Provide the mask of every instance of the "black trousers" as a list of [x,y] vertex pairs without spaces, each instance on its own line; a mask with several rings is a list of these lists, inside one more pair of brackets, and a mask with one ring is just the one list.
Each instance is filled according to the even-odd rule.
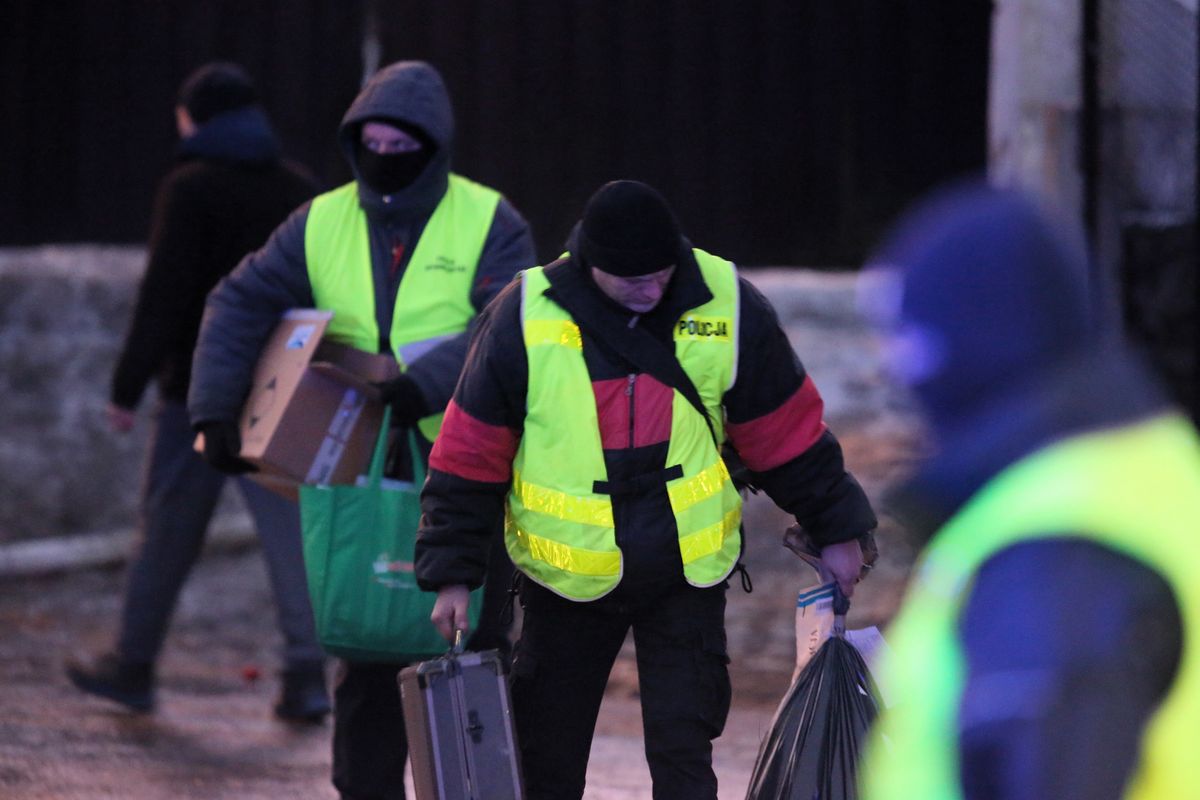
[[[408,747],[398,683],[399,671],[408,664],[342,661],[339,665],[334,692],[334,722],[332,782],[343,800],[405,800],[404,769]],[[509,624],[502,618],[513,569],[502,544],[492,549],[478,630],[468,639],[467,648],[473,650],[498,650],[507,657],[510,649],[508,638]]]
[[721,734],[730,708],[730,688],[724,622],[725,584],[703,590],[683,585],[660,596],[634,602],[614,602],[607,598],[589,603],[571,602],[525,579],[522,586],[523,630],[514,655],[512,686],[514,713],[528,800],[577,800],[583,796],[588,759],[598,712],[610,672],[628,631],[634,631],[646,756],[652,779],[654,800],[716,800],[717,785],[712,766],[712,740]]

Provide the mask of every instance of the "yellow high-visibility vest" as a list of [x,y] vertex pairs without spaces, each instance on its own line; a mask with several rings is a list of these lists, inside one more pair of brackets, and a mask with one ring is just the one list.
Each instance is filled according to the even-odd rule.
[[889,633],[890,650],[879,667],[880,678],[894,685],[897,704],[884,711],[869,737],[862,766],[862,796],[868,800],[950,800],[961,797],[956,716],[963,689],[964,660],[956,628],[974,574],[991,555],[1018,542],[1045,538],[1048,532],[1067,531],[1131,557],[1159,573],[1169,584],[1179,605],[1184,629],[1182,662],[1169,693],[1145,725],[1135,770],[1124,797],[1140,800],[1200,797],[1200,761],[1194,753],[1194,736],[1200,720],[1200,650],[1195,639],[1200,621],[1200,551],[1195,546],[1196,519],[1200,519],[1200,441],[1186,419],[1166,414],[1143,423],[1071,438],[1031,455],[1001,473],[936,534],[916,568],[914,585]]
[[[580,330],[567,312],[543,294],[549,285],[541,266],[522,273],[522,322],[529,369],[525,430],[515,457],[506,517],[506,546],[516,566],[538,583],[571,600],[593,600],[616,587],[622,573],[622,556],[616,542],[611,497],[594,491],[594,482],[607,480],[592,384],[584,361]],[[676,524],[685,578],[694,586],[712,586],[727,578],[740,554],[741,501],[713,438],[724,441],[722,397],[736,378],[738,288],[736,270],[731,263],[696,249],[695,257],[714,299],[685,313],[674,328],[675,355],[697,388],[715,431],[679,390],[673,392],[671,435],[666,464],[682,466],[682,476],[665,482]]]
[[[447,191],[429,219],[410,258],[398,290],[388,339],[401,370],[441,342],[463,332],[476,312],[469,299],[475,274],[500,196],[498,192],[451,173]],[[314,198],[305,225],[305,252],[307,269],[316,307],[335,312],[326,335],[333,340],[369,352],[379,352],[380,341],[366,216],[358,201],[355,181]],[[418,427],[430,442],[435,438],[442,418],[440,412],[421,420]]]

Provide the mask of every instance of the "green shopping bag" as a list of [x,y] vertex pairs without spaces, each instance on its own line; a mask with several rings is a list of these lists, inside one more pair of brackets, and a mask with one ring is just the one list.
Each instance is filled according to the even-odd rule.
[[[305,565],[318,638],[327,653],[357,661],[401,662],[423,660],[443,654],[448,646],[429,619],[437,594],[419,590],[413,572],[414,543],[420,515],[419,494],[425,475],[414,437],[409,439],[414,466],[414,481],[411,485],[382,479],[391,408],[385,414],[365,483],[361,485],[300,486],[300,507]],[[476,626],[482,599],[482,588],[471,593],[468,617],[473,630]]]

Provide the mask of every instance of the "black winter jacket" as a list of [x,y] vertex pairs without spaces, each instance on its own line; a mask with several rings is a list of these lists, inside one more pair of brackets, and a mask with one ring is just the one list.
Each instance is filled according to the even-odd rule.
[[207,294],[247,253],[262,245],[274,228],[298,205],[316,193],[314,180],[299,168],[278,158],[278,148],[264,113],[253,107],[214,116],[180,145],[179,162],[161,182],[156,195],[148,247],[148,259],[132,319],[112,378],[111,401],[122,408],[135,409],[149,381],[156,378],[162,398],[178,403],[186,402],[193,353]]
[[[515,281],[488,307],[471,345],[470,355],[431,458],[429,476],[422,495],[423,517],[416,548],[415,571],[422,588],[433,589],[449,584],[479,585],[483,578],[487,539],[503,515],[512,462],[523,428],[528,370],[520,317],[521,281]],[[740,280],[740,333],[736,381],[724,397],[727,437],[755,480],[781,508],[792,513],[820,545],[853,539],[873,529],[877,523],[862,488],[844,468],[840,445],[822,421],[822,401],[791,347],[769,303],[750,283]],[[683,312],[712,299],[689,247],[683,247],[678,267],[659,306],[641,317],[615,303],[599,290],[586,267],[570,257],[547,267],[550,297],[571,310],[583,336],[583,355],[593,384],[609,483],[617,483],[664,470],[671,424],[671,385],[664,359],[674,363],[673,328]],[[612,495],[617,540],[623,554],[623,577],[612,597],[671,588],[683,580],[676,528],[664,486]]]

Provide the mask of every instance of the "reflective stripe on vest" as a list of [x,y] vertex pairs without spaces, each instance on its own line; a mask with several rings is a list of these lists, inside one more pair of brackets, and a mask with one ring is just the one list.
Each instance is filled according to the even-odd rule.
[[[577,600],[593,600],[613,590],[622,575],[622,555],[616,543],[611,498],[594,492],[594,482],[607,480],[592,382],[583,357],[580,330],[567,312],[543,294],[549,284],[540,266],[522,273],[522,319],[529,374],[524,432],[516,456],[506,519],[506,544],[515,564],[532,579],[562,596]],[[727,578],[740,553],[741,500],[713,441],[707,422],[681,393],[674,390],[667,466],[680,465],[684,475],[665,483],[676,524],[685,578],[695,586],[712,586]],[[713,300],[684,314],[675,326],[675,355],[698,389],[719,438],[723,440],[723,396],[736,377],[738,294],[736,271],[731,263],[696,249],[695,255]]]
[[1017,463],[996,478],[935,536],[917,568],[916,581],[888,635],[891,651],[880,666],[880,681],[890,683],[900,701],[884,712],[868,740],[863,768],[863,798],[960,799],[956,716],[966,670],[956,629],[965,596],[980,565],[999,550],[1021,541],[1044,538],[1047,531],[1069,531],[1144,563],[1166,579],[1180,608],[1184,630],[1182,663],[1167,696],[1146,724],[1135,771],[1124,797],[1142,800],[1196,796],[1200,785],[1200,761],[1193,752],[1196,726],[1200,716],[1200,651],[1194,639],[1200,620],[1200,553],[1194,545],[1196,519],[1200,518],[1200,444],[1192,427],[1179,416],[1166,415],[1129,427],[1071,438]]
[[[493,190],[452,173],[447,191],[427,222],[402,277],[393,310],[389,342],[402,370],[436,345],[463,332],[476,313],[469,299],[475,273],[500,195]],[[366,215],[359,203],[355,181],[314,198],[306,221],[305,250],[308,274],[316,308],[336,311],[326,333],[331,339],[368,352],[378,352],[380,344]],[[429,441],[437,435],[441,414],[422,419],[418,426]]]

